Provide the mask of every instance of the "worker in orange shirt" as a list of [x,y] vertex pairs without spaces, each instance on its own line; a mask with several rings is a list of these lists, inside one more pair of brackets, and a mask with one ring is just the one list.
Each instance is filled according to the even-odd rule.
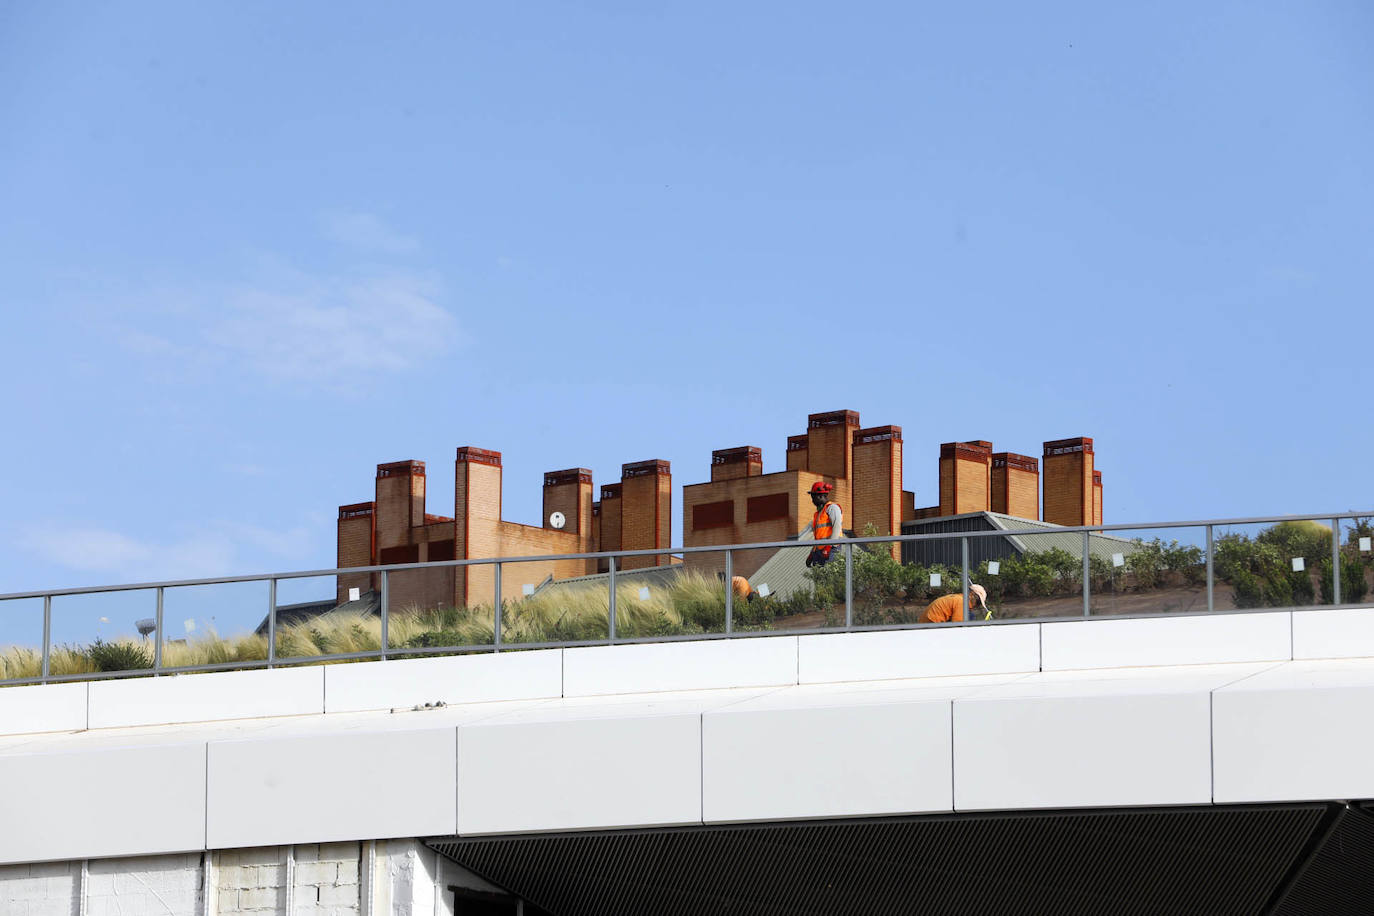
[[[962,593],[954,593],[939,597],[929,604],[917,620],[921,623],[934,623],[959,622],[965,619]],[[990,618],[991,614],[986,602],[986,590],[980,585],[971,583],[969,587],[971,601],[975,608],[981,607],[985,613],[984,619]]]
[[[811,486],[810,495],[816,510],[811,523],[799,533],[798,538],[803,537],[811,531],[817,541],[844,536],[842,522],[842,511],[839,504],[829,498],[834,487],[823,481],[818,481]],[[813,547],[804,563],[808,567],[823,566],[838,554],[833,545]]]
[[751,601],[755,599],[758,593],[753,589],[746,577],[736,575],[732,577],[731,582],[732,590],[736,599]]

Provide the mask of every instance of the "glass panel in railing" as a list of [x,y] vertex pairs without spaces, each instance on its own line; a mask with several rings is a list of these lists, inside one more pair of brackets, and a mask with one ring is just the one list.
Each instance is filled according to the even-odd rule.
[[154,663],[154,645],[151,638],[155,631],[156,589],[133,590],[57,596],[52,599],[52,649],[51,674],[55,675],[131,671],[151,669]]
[[268,656],[267,633],[269,606],[269,589],[267,581],[253,581],[170,587],[164,592],[164,663],[168,668],[264,661]]
[[[377,611],[379,602],[376,591],[367,587],[367,576],[363,573],[361,583],[355,584],[343,577],[325,576],[278,579],[276,586],[276,656],[281,659],[377,651],[380,645],[380,623]],[[265,618],[256,628],[255,634],[265,639],[269,625]]]
[[1374,558],[1374,516],[1341,520],[1342,542],[1341,552],[1340,603],[1346,605],[1365,605],[1374,601]]
[[843,626],[845,622],[845,546],[834,546],[828,553],[806,540],[782,548],[745,551],[733,556],[734,599],[733,630],[738,631],[781,630],[786,631],[811,630]]
[[1214,605],[1217,610],[1306,607],[1329,602],[1331,597],[1322,595],[1323,559],[1327,572],[1331,569],[1332,537],[1331,521],[1327,520],[1292,521],[1218,527],[1214,531],[1215,552],[1214,567],[1216,580]]
[[[1089,537],[1091,614],[1096,615],[1143,615],[1169,613],[1200,613],[1208,610],[1206,582],[1206,536],[1204,527],[1180,527],[1119,530],[1091,533]],[[1077,552],[1081,559],[1081,543]]]
[[576,642],[597,642],[606,640],[609,627],[609,586],[607,573],[597,571],[607,561],[589,560],[540,560],[502,564],[502,642],[510,646]]
[[[979,562],[992,544],[973,531],[936,537],[928,530],[917,532],[927,536],[900,544],[901,566],[894,581],[886,570],[885,553],[881,553],[879,572],[880,593],[888,596],[880,623],[954,623],[989,620],[999,615],[1001,609],[984,577],[979,576]],[[856,564],[855,597],[856,622],[870,622],[870,613],[865,595],[871,574],[861,562]],[[966,541],[969,561],[969,606],[964,603],[964,568]]]
[[39,598],[0,600],[0,681],[41,676],[42,670],[43,599]]
[[[644,639],[686,637],[725,632],[726,600],[725,553],[712,551],[679,555],[666,554],[655,557],[656,565],[626,569],[617,574],[616,599],[616,639]],[[735,576],[733,623],[748,628],[753,618],[749,612],[748,587],[742,576]]]
[[[1026,619],[1082,615],[1082,538],[1080,533],[1048,530],[1040,523],[1028,522],[1023,525],[996,529],[969,536],[971,580],[985,590],[994,619]],[[1019,520],[1002,519],[1009,526]]]
[[[434,650],[489,645],[493,642],[494,612],[496,597],[496,565],[483,563],[466,566],[434,566],[388,571],[387,588],[389,609],[388,644],[390,648]],[[510,585],[503,582],[503,597],[509,597]]]

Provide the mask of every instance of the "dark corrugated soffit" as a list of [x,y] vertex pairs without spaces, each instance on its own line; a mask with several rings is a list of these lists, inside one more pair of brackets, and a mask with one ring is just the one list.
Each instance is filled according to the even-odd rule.
[[[971,814],[475,838],[439,838],[428,841],[439,852],[555,916],[752,914],[783,916],[798,914],[1121,914],[1223,914],[1374,912],[1368,889],[1374,850],[1374,818],[1341,803]],[[1371,908],[1343,909],[1348,899]]]

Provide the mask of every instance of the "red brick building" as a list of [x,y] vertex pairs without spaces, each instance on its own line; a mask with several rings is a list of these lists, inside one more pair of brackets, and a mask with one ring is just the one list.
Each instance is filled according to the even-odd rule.
[[[1094,468],[1093,439],[1083,437],[1045,442],[1042,460],[1011,452],[994,452],[990,440],[954,442],[939,445],[938,505],[917,509],[913,492],[903,490],[903,434],[899,425],[862,426],[857,411],[841,410],[808,415],[807,432],[786,439],[786,470],[764,474],[762,448],[744,445],[712,452],[709,481],[683,487],[683,546],[695,547],[785,540],[806,526],[814,510],[808,492],[816,481],[830,482],[849,531],[861,534],[870,524],[880,535],[901,534],[902,521],[987,511],[1029,519],[1042,519],[1060,525],[1102,524],[1102,473]],[[551,555],[671,547],[672,480],[669,462],[657,459],[623,464],[619,481],[595,488],[590,470],[577,468],[546,472],[543,482],[543,526],[529,526],[502,519],[502,453],[465,446],[456,450],[453,516],[426,513],[424,462],[406,461],[377,465],[374,501],[340,506],[338,524],[338,567],[474,558]],[[394,573],[388,583],[392,607],[483,604],[494,600],[494,568],[486,565]],[[523,585],[605,571],[607,561],[547,560],[506,566],[502,595],[519,596]],[[724,570],[723,553],[687,554],[686,566],[709,574]],[[735,572],[749,577],[773,552],[740,551],[733,558]],[[376,589],[375,574],[339,575],[339,600],[352,588]],[[618,568],[633,569],[675,562],[666,556],[624,558]],[[556,511],[567,521],[555,530],[550,520]]]
[[[570,554],[612,550],[654,549],[670,547],[671,515],[671,471],[668,461],[654,460],[624,464],[621,481],[602,488],[602,503],[594,502],[592,473],[585,467],[546,472],[543,482],[543,525],[535,527],[502,519],[502,453],[474,447],[461,447],[455,457],[455,501],[452,517],[425,513],[426,464],[414,460],[377,465],[374,501],[340,506],[338,524],[338,568],[476,558]],[[490,564],[429,570],[402,570],[388,577],[389,601],[396,608],[492,603],[494,596],[494,571]],[[521,584],[598,572],[595,560],[547,560],[508,566],[502,596],[519,595]],[[338,576],[339,601],[346,600],[350,588],[377,589],[377,575],[361,574]],[[669,562],[666,557],[626,558],[625,569]],[[556,511],[565,519],[563,529],[554,529],[551,519]]]

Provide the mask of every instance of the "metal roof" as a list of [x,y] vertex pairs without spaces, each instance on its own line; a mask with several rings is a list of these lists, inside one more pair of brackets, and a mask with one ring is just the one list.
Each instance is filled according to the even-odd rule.
[[[616,575],[617,583],[632,582],[649,586],[669,587],[685,571],[684,566],[678,562],[668,566],[650,567],[632,570],[617,570]],[[574,587],[584,587],[594,585],[608,587],[609,573],[599,573],[560,579],[547,578],[534,590],[534,595],[540,595]]]
[[[750,585],[756,590],[766,583],[770,594],[784,600],[799,591],[812,592],[814,587],[810,579],[806,577],[807,568],[804,563],[810,550],[803,548],[780,548],[750,578]],[[800,541],[814,540],[809,531]]]
[[[1047,522],[991,512],[975,512],[902,522],[902,534],[997,530],[1009,532],[1025,532],[1026,536],[1009,535],[1004,542],[1018,554],[1042,552],[1056,547],[1076,556],[1082,556],[1082,534],[1078,532],[1061,532],[1062,526]],[[1129,555],[1138,549],[1133,540],[1102,533],[1089,534],[1089,547],[1091,555],[1110,562],[1114,554]]]

